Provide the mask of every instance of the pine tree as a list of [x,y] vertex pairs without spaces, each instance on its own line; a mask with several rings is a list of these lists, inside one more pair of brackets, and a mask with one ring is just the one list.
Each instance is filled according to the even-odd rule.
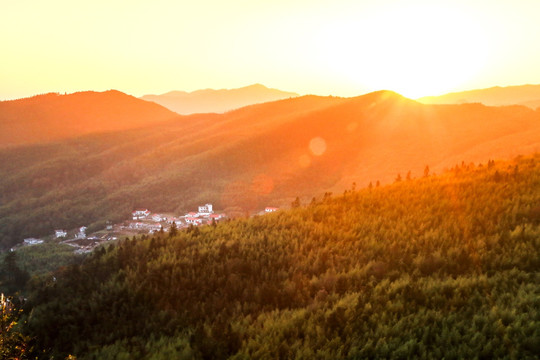
[[170,229],[169,236],[169,237],[173,237],[177,235],[178,233],[178,231],[177,226],[175,221],[173,221]]

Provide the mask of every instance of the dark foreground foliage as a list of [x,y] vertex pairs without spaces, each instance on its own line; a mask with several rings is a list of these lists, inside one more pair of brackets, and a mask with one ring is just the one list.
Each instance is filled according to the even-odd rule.
[[33,350],[29,343],[30,339],[19,332],[17,328],[17,322],[21,312],[19,306],[19,300],[5,297],[4,294],[0,294],[0,359],[26,360],[31,358],[30,354]]
[[55,277],[34,286],[27,307],[27,334],[36,338],[38,347],[60,357],[72,353],[83,359],[225,359],[248,359],[461,358],[537,358],[540,350],[540,156],[481,166],[460,166],[441,176],[401,181],[393,185],[348,192],[342,196],[315,201],[311,205],[273,214],[183,231],[177,235],[122,241],[116,246],[94,252],[82,265],[74,265],[57,272]]

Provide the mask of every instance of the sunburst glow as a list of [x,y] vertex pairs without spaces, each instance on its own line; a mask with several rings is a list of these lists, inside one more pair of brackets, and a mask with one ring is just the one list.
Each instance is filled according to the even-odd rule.
[[400,7],[375,10],[367,22],[334,24],[324,29],[322,36],[325,45],[322,56],[328,68],[342,78],[349,77],[351,81],[360,84],[365,84],[371,88],[393,90],[412,98],[449,91],[465,84],[482,67],[489,55],[489,42],[480,24],[469,16],[452,8],[434,5],[421,5],[413,6],[402,4]]
[[495,3],[487,0],[430,1],[424,0],[368,0],[362,1],[278,0],[257,2],[204,0],[193,2],[168,0],[127,2],[98,0],[83,5],[65,0],[54,0],[47,2],[8,1],[3,8],[4,17],[0,23],[0,31],[5,35],[0,41],[4,54],[0,71],[0,100],[52,91],[63,92],[116,89],[135,95],[207,88],[235,88],[255,83],[303,94],[354,96],[382,89],[393,90],[411,98],[484,87],[540,83],[540,48],[534,45],[540,33],[536,14],[540,12],[540,2],[525,0]]

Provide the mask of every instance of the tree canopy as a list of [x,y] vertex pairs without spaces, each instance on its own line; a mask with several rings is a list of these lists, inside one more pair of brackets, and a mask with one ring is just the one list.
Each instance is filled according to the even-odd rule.
[[431,175],[390,185],[345,192],[344,196],[328,196],[290,210],[183,231],[171,237],[163,235],[124,240],[86,258],[82,264],[61,268],[52,276],[32,283],[26,309],[26,334],[35,338],[39,347],[56,356],[76,355],[81,359],[171,359],[240,359],[467,358],[506,358],[535,359],[540,352],[540,155],[482,166],[462,164],[439,176]]

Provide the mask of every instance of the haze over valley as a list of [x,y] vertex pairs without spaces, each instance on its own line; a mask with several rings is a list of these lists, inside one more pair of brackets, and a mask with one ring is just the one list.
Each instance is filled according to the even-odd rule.
[[512,86],[502,87],[498,86],[485,89],[479,89],[460,92],[451,93],[439,96],[428,96],[417,99],[420,103],[432,104],[481,103],[485,105],[492,106],[521,105],[536,109],[540,106],[540,85],[522,85],[518,86]]
[[236,89],[221,89],[219,90],[207,89],[190,92],[180,91],[172,91],[159,95],[143,95],[141,99],[157,103],[179,114],[208,113],[221,113],[250,105],[289,98],[298,96],[298,94],[274,89],[270,89],[260,84],[256,84]]

